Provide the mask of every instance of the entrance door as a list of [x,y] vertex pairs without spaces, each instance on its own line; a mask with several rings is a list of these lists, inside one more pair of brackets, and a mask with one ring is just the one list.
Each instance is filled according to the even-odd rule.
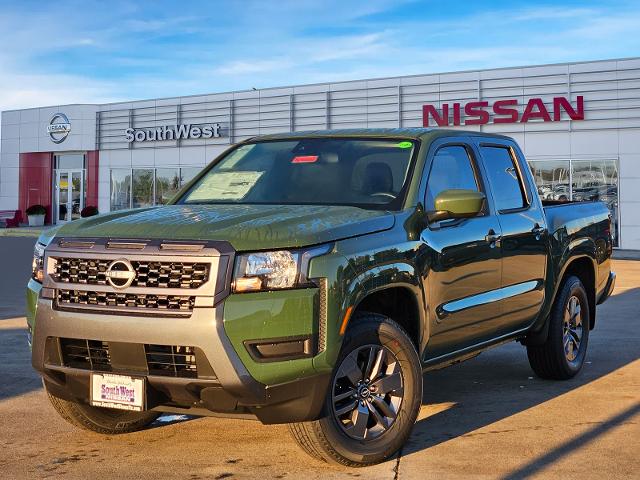
[[57,170],[56,175],[56,210],[55,217],[56,223],[63,223],[80,218],[80,214],[84,206],[84,187],[83,170]]

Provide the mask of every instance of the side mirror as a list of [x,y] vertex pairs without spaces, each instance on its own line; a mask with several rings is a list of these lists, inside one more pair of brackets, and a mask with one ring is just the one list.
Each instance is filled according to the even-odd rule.
[[482,209],[486,196],[482,193],[476,190],[450,189],[441,192],[437,195],[434,202],[435,210],[427,213],[428,219],[430,223],[436,222],[449,219],[475,217]]

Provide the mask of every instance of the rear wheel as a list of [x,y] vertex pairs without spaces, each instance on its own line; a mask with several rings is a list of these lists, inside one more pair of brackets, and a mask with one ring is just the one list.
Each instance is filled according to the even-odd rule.
[[390,318],[378,314],[363,313],[354,315],[352,326],[347,332],[325,402],[325,416],[317,421],[292,424],[290,430],[294,438],[307,453],[318,459],[349,466],[364,466],[384,461],[400,449],[410,434],[421,404],[422,390],[422,373],[420,361],[414,345],[404,330]]
[[535,373],[542,378],[563,380],[571,378],[579,372],[584,363],[588,344],[590,325],[590,317],[588,297],[580,280],[574,276],[570,276],[565,282],[554,303],[549,320],[549,330],[547,339],[544,344],[537,346],[533,345],[527,347],[528,358],[531,366]]
[[153,412],[135,412],[95,407],[85,404],[68,401],[57,397],[46,391],[50,402],[59,415],[68,422],[76,427],[103,434],[117,434],[134,432],[143,429],[155,420],[160,414]]

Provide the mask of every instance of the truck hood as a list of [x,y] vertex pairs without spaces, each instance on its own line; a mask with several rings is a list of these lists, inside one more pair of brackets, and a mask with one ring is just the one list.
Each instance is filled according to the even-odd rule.
[[56,237],[99,237],[148,239],[215,240],[228,241],[238,251],[300,247],[328,242],[389,229],[393,227],[396,218],[390,212],[369,210],[346,206],[258,205],[171,205],[167,206],[120,211],[74,221],[62,226],[56,233]]

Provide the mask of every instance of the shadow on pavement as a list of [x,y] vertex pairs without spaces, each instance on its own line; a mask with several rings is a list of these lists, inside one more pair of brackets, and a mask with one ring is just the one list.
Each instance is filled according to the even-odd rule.
[[619,425],[627,421],[640,412],[640,403],[637,403],[622,412],[608,420],[590,429],[584,433],[565,443],[555,448],[547,454],[537,458],[515,471],[504,477],[505,480],[515,480],[524,478],[528,478],[561,458],[574,452],[586,443],[591,441],[604,434]]
[[[452,407],[416,422],[411,438],[402,450],[402,455],[423,451],[454,438],[462,436],[545,402],[596,380],[640,358],[640,351],[637,347],[640,336],[630,328],[629,321],[637,315],[637,307],[640,303],[640,288],[634,288],[614,296],[598,308],[596,327],[591,332],[585,367],[576,378],[565,381],[542,380],[535,376],[528,363],[525,348],[515,343],[499,347],[463,364],[425,374],[423,404],[446,404]],[[562,446],[532,464],[528,465],[513,478],[526,476],[567,453],[570,447]],[[583,434],[591,440],[636,413],[639,407],[636,406]]]
[[3,275],[0,276],[0,321],[25,315],[25,289],[31,274],[31,265],[34,246],[37,239],[32,237],[0,237],[0,256],[2,260],[2,269]]
[[2,380],[0,383],[0,400],[24,394],[42,388],[40,377],[31,367],[31,354],[28,345],[26,328],[0,328],[0,344],[2,347],[2,352],[0,355],[0,377]]

